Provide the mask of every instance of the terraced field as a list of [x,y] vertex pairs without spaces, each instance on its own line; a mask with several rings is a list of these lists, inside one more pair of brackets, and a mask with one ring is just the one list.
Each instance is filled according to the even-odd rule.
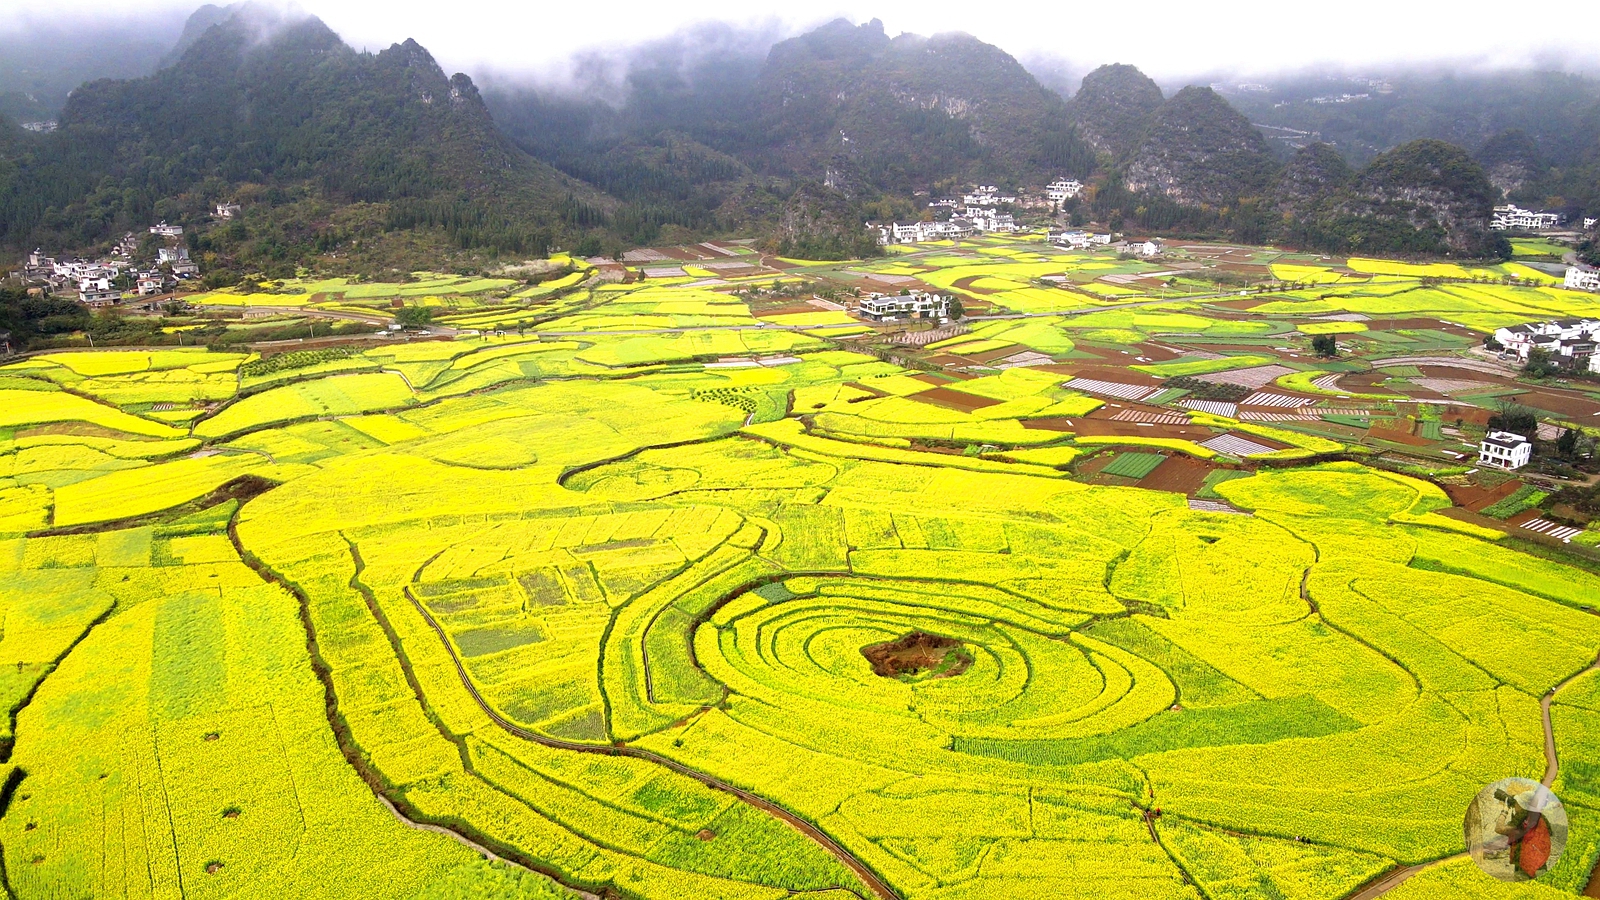
[[[424,341],[243,369],[250,359],[200,351],[60,353],[0,368],[0,591],[8,779],[0,828],[6,887],[15,897],[261,896],[763,898],[1333,898],[1412,865],[1393,898],[1558,897],[1581,891],[1600,852],[1599,575],[1506,546],[1503,533],[1440,514],[1451,502],[1435,483],[1359,464],[1360,453],[1328,437],[1195,410],[1179,438],[1090,429],[1107,404],[1057,371],[1018,366],[944,379],[838,343],[826,316],[766,329],[737,297],[686,285],[628,290],[540,326],[559,335]],[[1566,803],[1573,826],[1563,861],[1538,884],[1492,883],[1462,857],[1462,813],[1481,786],[1513,774],[1547,781]],[[1176,301],[1166,311],[1099,310],[1093,323],[1041,317],[980,333],[1068,358],[1089,331],[1236,326],[1235,320]],[[1182,493],[1096,482],[1073,467],[1112,452],[1099,472],[1131,480],[1187,465],[1222,512],[1192,508]],[[1221,456],[1198,441],[1231,433],[1271,442],[1272,465]],[[864,650],[898,643],[940,652],[882,675]],[[639,335],[640,317],[686,317],[694,330]],[[1507,298],[1460,294],[1490,317]],[[996,256],[1018,278],[1040,263]],[[1224,371],[1209,363],[1158,376]]]

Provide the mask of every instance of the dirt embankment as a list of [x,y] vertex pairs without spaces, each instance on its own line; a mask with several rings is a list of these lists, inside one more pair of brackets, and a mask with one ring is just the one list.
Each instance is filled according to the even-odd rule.
[[932,677],[948,677],[960,674],[972,665],[972,656],[964,651],[960,640],[918,631],[896,640],[863,647],[861,652],[871,663],[875,674],[888,678],[900,678],[932,673]]

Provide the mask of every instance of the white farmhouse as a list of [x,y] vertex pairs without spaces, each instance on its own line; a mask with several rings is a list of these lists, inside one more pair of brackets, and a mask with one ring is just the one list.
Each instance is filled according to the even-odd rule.
[[1559,213],[1547,211],[1533,211],[1524,209],[1512,204],[1494,207],[1490,227],[1495,230],[1552,228],[1560,224],[1562,217]]
[[870,320],[884,322],[915,318],[936,318],[944,321],[949,316],[949,297],[923,292],[912,292],[904,295],[872,294],[860,301],[858,311],[861,316]]
[[1480,445],[1480,456],[1478,462],[1479,466],[1490,466],[1508,470],[1520,468],[1528,463],[1531,457],[1532,445],[1526,437],[1513,433],[1501,431],[1487,433]]
[[98,308],[112,305],[122,298],[121,291],[112,287],[109,278],[103,277],[86,277],[79,280],[79,302],[92,308]]
[[158,264],[176,263],[188,261],[189,257],[189,253],[187,247],[164,248],[158,249]]
[[216,217],[223,219],[231,219],[237,216],[241,212],[241,208],[239,204],[225,203],[220,203],[216,205],[215,212]]
[[1590,291],[1600,291],[1600,269],[1584,265],[1573,265],[1566,269],[1564,284],[1565,288]]
[[1600,225],[1600,218],[1594,217],[1585,217],[1583,221],[1583,230],[1587,231],[1595,229],[1597,225]]
[[1082,192],[1084,185],[1077,180],[1059,179],[1046,186],[1046,198],[1053,203],[1060,203],[1077,196]]
[[164,221],[151,227],[149,233],[164,237],[178,237],[183,234],[183,230],[182,226],[174,225],[169,225]]

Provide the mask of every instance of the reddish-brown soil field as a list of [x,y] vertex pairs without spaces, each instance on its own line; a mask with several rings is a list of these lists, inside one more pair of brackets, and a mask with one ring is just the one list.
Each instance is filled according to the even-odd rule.
[[877,397],[889,396],[886,392],[880,390],[858,382],[853,381],[844,383],[846,386],[862,390],[872,394]]
[[1442,486],[1447,494],[1457,506],[1476,512],[1514,493],[1523,484],[1517,479],[1511,479],[1492,489],[1472,484],[1446,484]]
[[1581,417],[1585,421],[1592,417],[1600,414],[1600,403],[1575,392],[1559,392],[1547,389],[1538,389],[1516,396],[1515,400],[1519,403],[1571,417]]
[[975,281],[987,277],[982,275],[966,276],[951,283],[953,288],[977,295],[987,295],[1001,293],[996,289],[973,287]]
[[1183,454],[1173,454],[1138,483],[1140,487],[1156,490],[1168,491],[1192,496],[1202,485],[1205,478],[1214,467],[1205,462]]
[[930,390],[920,392],[909,396],[908,399],[954,409],[964,412],[968,412],[998,404],[1003,401],[959,391],[948,387],[937,387]]

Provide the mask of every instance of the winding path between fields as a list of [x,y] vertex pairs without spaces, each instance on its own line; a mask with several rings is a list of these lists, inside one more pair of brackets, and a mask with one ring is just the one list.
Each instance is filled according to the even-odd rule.
[[[1600,655],[1595,662],[1565,679],[1550,689],[1540,700],[1546,770],[1540,783],[1548,788],[1552,786],[1559,772],[1559,764],[1551,717],[1551,706],[1558,692],[1576,679],[1600,668]],[[1346,900],[1375,900],[1421,872],[1459,859],[1469,858],[1469,853],[1463,852],[1425,863],[1398,868],[1346,898]],[[1596,896],[1594,889],[1600,882],[1600,867],[1596,867],[1584,896]]]

